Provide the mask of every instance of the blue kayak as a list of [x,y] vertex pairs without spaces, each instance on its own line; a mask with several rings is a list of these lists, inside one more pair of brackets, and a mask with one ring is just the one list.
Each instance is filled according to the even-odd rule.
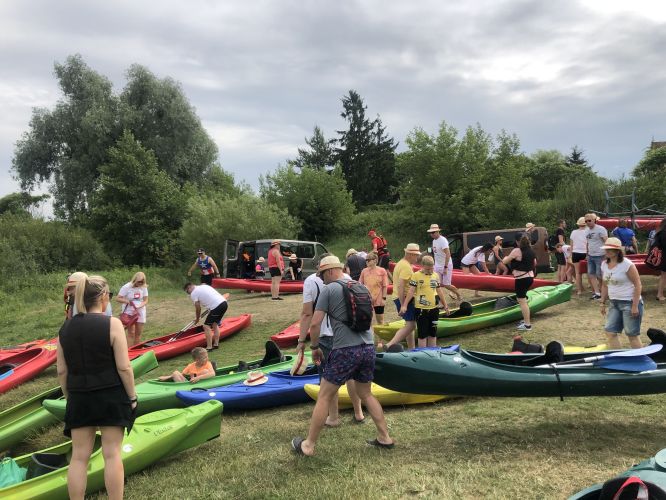
[[211,400],[216,400],[223,403],[225,411],[232,410],[241,410],[260,409],[292,404],[302,403],[311,401],[304,389],[305,384],[319,384],[319,377],[314,366],[309,366],[304,375],[294,376],[290,375],[288,370],[274,372],[266,374],[268,381],[260,385],[246,386],[242,382],[230,385],[208,389],[196,389],[189,391],[178,390],[175,395],[187,406],[199,404]]

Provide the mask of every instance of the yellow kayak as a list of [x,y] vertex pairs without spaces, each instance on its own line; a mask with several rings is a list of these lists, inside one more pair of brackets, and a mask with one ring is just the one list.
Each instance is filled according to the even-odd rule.
[[[416,404],[431,403],[452,398],[451,396],[437,395],[427,395],[397,392],[382,387],[373,383],[371,387],[372,394],[378,399],[382,406],[396,406]],[[338,393],[339,401],[338,406],[341,408],[350,408],[352,405],[346,386],[342,386]],[[320,388],[320,386],[315,384],[306,384],[304,387],[305,391],[313,400],[317,400]]]
[[605,344],[600,344],[595,346],[587,346],[583,347],[577,346],[564,346],[564,354],[572,353],[587,352],[592,352],[608,350],[608,346]]

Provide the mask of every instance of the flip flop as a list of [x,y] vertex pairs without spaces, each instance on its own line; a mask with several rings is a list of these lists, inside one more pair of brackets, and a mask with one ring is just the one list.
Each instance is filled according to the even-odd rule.
[[362,419],[357,419],[355,415],[353,417],[353,423],[358,424],[362,424],[366,423],[366,419],[365,415]]
[[292,439],[291,443],[292,449],[295,453],[299,455],[306,456],[303,451],[302,448],[302,443],[303,443],[305,439],[301,437],[296,437]]
[[389,444],[385,444],[380,442],[376,439],[372,440],[366,440],[366,444],[382,449],[390,449],[394,448],[395,444],[394,442]]

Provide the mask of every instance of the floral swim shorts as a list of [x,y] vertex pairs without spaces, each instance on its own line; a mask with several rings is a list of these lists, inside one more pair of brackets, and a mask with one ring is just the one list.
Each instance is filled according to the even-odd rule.
[[352,379],[361,383],[367,383],[373,381],[375,362],[375,349],[373,344],[363,344],[361,345],[331,350],[324,369],[323,378],[329,382],[339,386],[344,385],[347,381]]

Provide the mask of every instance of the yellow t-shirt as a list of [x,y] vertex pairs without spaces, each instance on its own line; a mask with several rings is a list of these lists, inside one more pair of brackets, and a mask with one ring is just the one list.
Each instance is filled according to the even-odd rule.
[[[410,281],[409,280],[413,273],[412,265],[407,261],[405,259],[401,259],[395,266],[392,274],[393,276],[393,288],[392,299],[399,299],[399,286],[400,280]],[[405,283],[405,293],[406,295],[409,283]]]
[[432,309],[436,307],[437,288],[441,287],[439,275],[435,272],[430,275],[426,275],[421,271],[417,271],[412,274],[408,284],[416,288],[414,296],[414,304],[417,309]]

